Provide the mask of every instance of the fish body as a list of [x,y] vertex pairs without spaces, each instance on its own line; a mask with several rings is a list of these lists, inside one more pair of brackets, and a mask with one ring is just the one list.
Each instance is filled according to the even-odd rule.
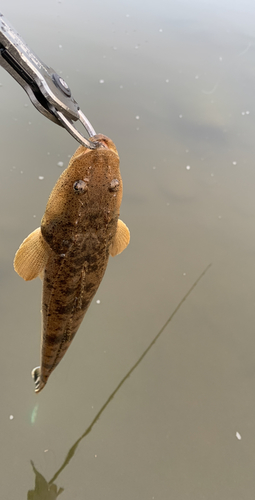
[[28,236],[21,245],[15,256],[14,269],[26,280],[30,280],[40,275],[43,280],[42,309],[41,365],[32,372],[35,383],[35,392],[39,392],[45,385],[49,376],[61,360],[73,339],[104,275],[110,254],[114,257],[128,246],[130,236],[128,228],[119,218],[119,213],[122,196],[122,181],[119,168],[119,158],[116,148],[111,140],[100,134],[92,139],[100,142],[100,147],[92,151],[81,145],[70,161],[68,168],[62,173],[50,195],[40,227]]

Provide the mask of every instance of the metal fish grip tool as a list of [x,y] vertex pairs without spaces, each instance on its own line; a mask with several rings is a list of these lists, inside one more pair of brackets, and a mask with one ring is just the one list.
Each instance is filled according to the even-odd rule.
[[0,64],[23,88],[36,108],[46,117],[57,124],[66,128],[69,133],[81,144],[91,149],[95,149],[99,146],[99,142],[93,142],[82,136],[72,123],[79,120],[91,138],[96,132],[72,96],[70,88],[67,84],[53,69],[42,62],[31,50],[17,32],[0,12]]

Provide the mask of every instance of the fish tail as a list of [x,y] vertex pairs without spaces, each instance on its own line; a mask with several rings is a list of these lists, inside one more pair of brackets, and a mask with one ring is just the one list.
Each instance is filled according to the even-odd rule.
[[34,368],[31,373],[33,379],[35,384],[35,392],[38,393],[41,391],[46,384],[46,382],[43,382],[42,378],[41,380],[41,370],[40,366],[35,368]]

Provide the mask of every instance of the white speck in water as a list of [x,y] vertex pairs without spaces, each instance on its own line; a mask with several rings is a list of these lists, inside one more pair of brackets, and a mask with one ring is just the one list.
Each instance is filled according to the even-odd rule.
[[183,276],[186,276],[186,273],[184,271]]
[[220,215],[219,214],[218,219],[221,219],[223,217]]
[[156,168],[156,166],[153,166],[154,171]]
[[184,116],[181,114],[180,113],[179,118],[182,118]]
[[136,130],[139,131],[139,127],[137,127]]
[[237,165],[237,162],[235,161],[231,162],[234,164],[232,165]]
[[101,301],[100,300],[96,300],[96,303],[99,304],[100,304]]
[[211,173],[211,177],[214,177],[214,175],[215,174]]
[[29,121],[28,124],[31,125],[33,123]]
[[246,111],[245,114],[248,115],[250,114],[250,111]]
[[190,150],[186,149],[186,153],[189,153],[189,151]]
[[196,74],[195,79],[199,79],[199,75],[197,75]]
[[36,215],[33,215],[33,218],[36,218]]
[[47,152],[47,155],[50,155],[50,152]]
[[240,113],[244,116],[245,114],[245,112]]
[[113,46],[113,50],[117,50],[117,47],[115,46]]
[[159,32],[163,32],[163,29],[159,29]]
[[169,79],[166,79],[165,82],[168,83],[169,83]]
[[27,108],[28,106],[27,102],[25,105],[24,103],[24,107]]
[[97,458],[97,455],[95,455],[95,458]]
[[186,166],[186,170],[190,170],[191,167],[188,165]]
[[105,80],[101,79],[100,78],[99,83],[103,84],[105,82],[103,81]]
[[64,163],[63,161],[59,161],[57,164],[57,166],[62,167],[63,167]]
[[62,49],[62,45],[60,44],[59,43],[59,48]]
[[10,415],[9,418],[11,420],[13,420],[14,416],[12,415]]
[[50,450],[46,449],[45,448],[44,453],[46,453]]
[[65,257],[65,254],[63,253],[64,254],[60,254],[60,257]]
[[43,180],[44,178],[44,176],[39,176],[38,178],[39,180]]
[[120,85],[120,89],[123,89],[123,85]]
[[220,63],[221,62],[222,62],[223,59],[221,55],[219,58]]
[[129,18],[130,16],[130,14],[126,14],[126,17]]
[[133,47],[137,50],[139,47],[139,45],[135,45],[137,46]]
[[239,432],[236,432],[236,438],[239,440],[241,440],[241,436]]
[[20,174],[23,174],[23,171],[20,171]]
[[139,120],[140,118],[138,114],[135,118],[137,119],[135,120]]

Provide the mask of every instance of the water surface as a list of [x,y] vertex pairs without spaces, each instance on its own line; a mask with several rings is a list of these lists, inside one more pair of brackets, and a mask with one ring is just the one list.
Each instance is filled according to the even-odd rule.
[[[41,281],[25,283],[13,272],[12,263],[14,254],[22,240],[39,225],[50,191],[78,145],[71,136],[37,112],[22,89],[4,70],[0,70],[1,142],[0,201],[0,299],[2,348],[0,353],[1,435],[0,448],[1,498],[39,500],[63,499],[148,500],[253,500],[255,493],[255,342],[254,338],[255,172],[255,115],[254,92],[255,73],[254,2],[222,1],[122,2],[96,0],[90,4],[77,0],[34,2],[30,0],[8,2],[3,0],[1,10],[40,58],[59,72],[70,86],[75,98],[96,129],[112,138],[119,149],[124,189],[121,217],[131,230],[131,244],[124,253],[110,261],[105,277],[70,349],[42,392],[35,396],[30,370],[39,363]],[[195,281],[211,262],[212,264],[142,360],[111,398],[112,393],[148,347]]]

